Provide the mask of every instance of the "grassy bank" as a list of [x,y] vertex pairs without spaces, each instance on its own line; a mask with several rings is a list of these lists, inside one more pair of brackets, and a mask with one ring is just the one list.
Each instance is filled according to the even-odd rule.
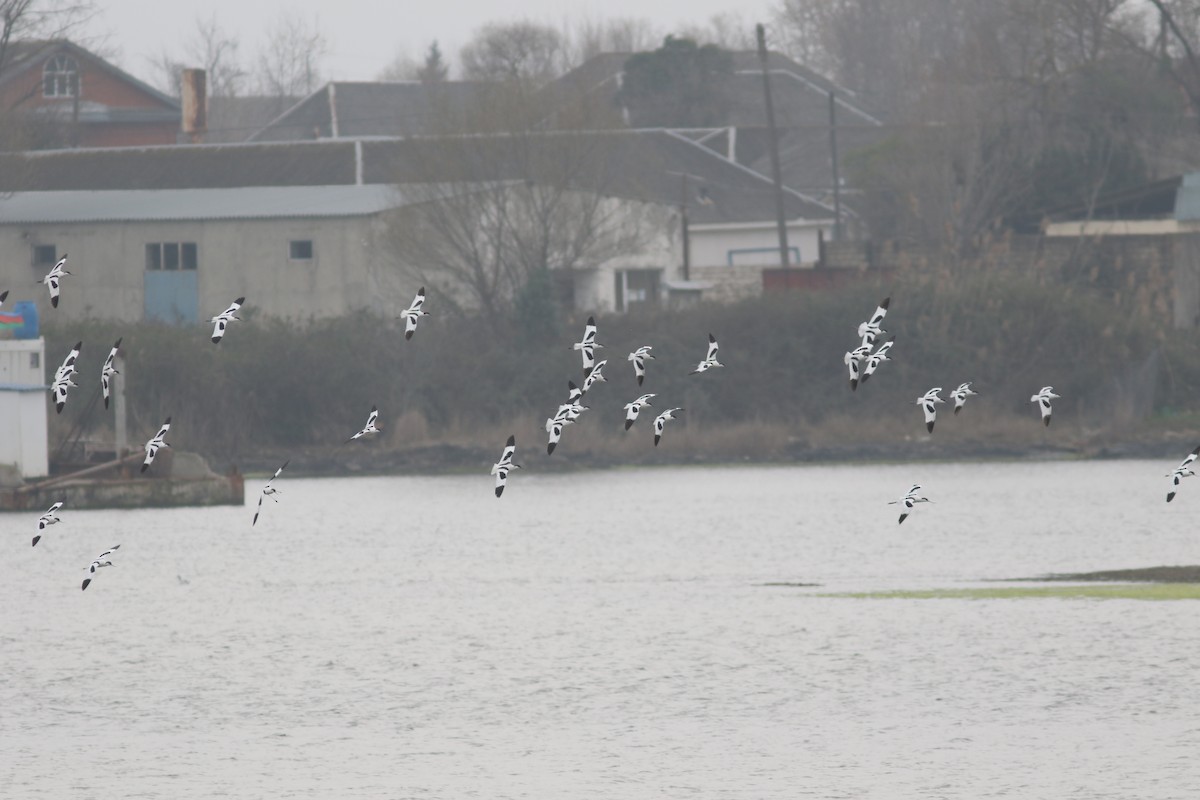
[[[597,317],[608,383],[598,385],[586,399],[592,410],[566,432],[555,459],[619,463],[702,460],[791,459],[812,452],[915,452],[1073,450],[1108,437],[1194,435],[1200,418],[1200,354],[1191,341],[1160,329],[1153,318],[1123,312],[1088,291],[1030,277],[982,274],[952,281],[927,276],[821,293],[790,293],[727,305],[705,304],[684,310]],[[174,417],[174,443],[226,463],[302,449],[315,457],[362,459],[383,451],[438,450],[450,461],[496,450],[510,432],[544,454],[544,421],[566,397],[567,379],[581,380],[579,355],[568,346],[580,336],[585,313],[490,324],[480,318],[441,315],[433,296],[416,337],[406,342],[397,321],[365,314],[298,325],[254,319],[252,298],[244,322],[235,324],[219,346],[208,340],[208,326],[122,325],[102,322],[46,326],[48,374],[76,340],[84,340],[79,385],[62,416],[52,420],[52,443],[76,430],[101,438],[111,424],[101,405],[87,402],[104,356],[118,335],[124,340],[133,439],[148,437],[165,415]],[[896,338],[891,361],[855,393],[850,393],[841,355],[856,344],[855,330],[885,293],[893,297],[885,326]],[[949,390],[970,379],[980,393],[959,418],[945,411],[933,437],[926,437],[915,398],[934,384]],[[655,450],[647,418],[625,435],[622,406],[644,391],[657,393],[656,407],[683,406],[688,410]],[[381,441],[339,448],[375,403],[380,407]],[[1061,394],[1050,429],[1042,428],[1028,396],[1049,383]],[[724,369],[688,376],[704,353],[709,331],[719,338]],[[641,390],[625,355],[641,343],[655,346]]]

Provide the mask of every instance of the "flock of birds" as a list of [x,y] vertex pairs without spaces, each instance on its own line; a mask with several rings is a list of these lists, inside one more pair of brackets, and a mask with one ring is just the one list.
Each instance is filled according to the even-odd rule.
[[[568,397],[546,421],[547,453],[552,455],[566,428],[590,408],[581,402],[597,382],[608,382],[603,373],[607,360],[596,361],[596,350],[605,347],[596,340],[597,328],[594,317],[588,317],[582,338],[570,346],[582,355],[582,386],[568,380]],[[896,337],[880,341],[886,332],[882,327],[891,300],[885,297],[868,320],[858,326],[859,345],[844,354],[851,390],[856,392],[889,358]],[[58,414],[63,411],[71,388],[83,342],[77,342],[57,370],[50,389]],[[513,461],[516,451],[515,435],[509,435],[499,459],[492,465],[490,474],[495,476],[495,497],[502,497],[511,472],[522,467]],[[425,311],[425,287],[421,287],[408,307],[398,312],[405,325],[405,340],[411,340]],[[240,296],[229,307],[209,320],[213,324],[212,343],[220,344],[230,323],[242,319],[236,315],[246,299]],[[156,434],[145,443],[141,472],[147,472],[160,449],[171,446],[164,440],[172,424],[168,416]],[[927,433],[932,434],[943,388],[934,386],[915,401],[923,410]],[[105,408],[109,407],[112,377],[118,373],[114,365],[123,340],[118,338],[105,359],[100,376]],[[41,281],[48,287],[52,307],[58,308],[62,278],[71,273],[65,269],[67,258],[65,254]],[[1166,502],[1173,501],[1182,480],[1196,474],[1189,467],[1200,455],[1199,445],[1167,477],[1172,479]],[[900,499],[888,502],[902,506],[897,524],[902,524],[918,504],[934,502],[920,494],[922,486],[915,483]],[[638,386],[643,386],[648,362],[655,359],[650,345],[643,345],[628,354]],[[719,342],[710,332],[705,356],[689,374],[694,375],[725,366],[718,360]],[[625,430],[629,431],[656,394],[647,392],[625,405]],[[253,527],[262,512],[263,500],[269,498],[277,504],[279,491],[273,484],[290,462],[286,460],[263,486],[252,522]],[[1029,399],[1038,406],[1044,425],[1049,426],[1052,415],[1051,401],[1060,397],[1047,385]],[[654,445],[658,447],[667,426],[684,408],[671,406],[657,415],[652,423]],[[85,591],[99,569],[112,565],[111,557],[121,545],[114,545],[91,561],[81,588]],[[372,405],[364,427],[349,437],[346,443],[380,433],[378,406]],[[33,537],[32,545],[37,546],[46,528],[61,521],[57,514],[64,502],[55,502],[38,520],[38,534]],[[950,393],[956,415],[962,411],[969,397],[977,395],[967,380]],[[0,292],[0,306],[8,296],[8,291]]]

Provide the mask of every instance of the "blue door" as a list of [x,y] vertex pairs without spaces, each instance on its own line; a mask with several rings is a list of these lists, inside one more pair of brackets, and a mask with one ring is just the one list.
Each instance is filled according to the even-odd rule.
[[192,270],[148,270],[144,272],[145,318],[149,321],[160,321],[172,324],[191,324],[197,322],[198,314],[198,295],[197,272]]

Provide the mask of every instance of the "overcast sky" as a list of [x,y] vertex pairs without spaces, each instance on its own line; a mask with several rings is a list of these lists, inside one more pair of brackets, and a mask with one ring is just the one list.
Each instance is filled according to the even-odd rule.
[[319,22],[327,38],[326,77],[341,80],[371,80],[403,50],[417,59],[432,40],[438,39],[444,53],[457,63],[457,51],[477,27],[488,21],[528,18],[558,26],[574,18],[640,17],[666,32],[686,25],[705,26],[715,14],[732,12],[741,15],[751,29],[755,21],[767,21],[768,12],[779,0],[522,0],[518,2],[475,0],[405,0],[401,2],[369,0],[295,0],[284,5],[243,0],[207,0],[202,3],[165,3],[160,0],[98,0],[100,14],[89,24],[89,33],[105,38],[105,50],[113,52],[119,65],[139,77],[155,83],[154,58],[166,50],[178,49],[190,38],[197,15],[214,16],[221,27],[238,35],[244,60],[251,60],[272,21],[287,9]]

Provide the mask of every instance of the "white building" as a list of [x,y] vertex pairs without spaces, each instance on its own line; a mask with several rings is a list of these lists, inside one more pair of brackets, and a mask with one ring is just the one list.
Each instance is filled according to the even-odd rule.
[[47,395],[48,388],[44,379],[44,361],[45,341],[40,339],[0,340],[0,464],[14,465],[23,479],[48,476]]

